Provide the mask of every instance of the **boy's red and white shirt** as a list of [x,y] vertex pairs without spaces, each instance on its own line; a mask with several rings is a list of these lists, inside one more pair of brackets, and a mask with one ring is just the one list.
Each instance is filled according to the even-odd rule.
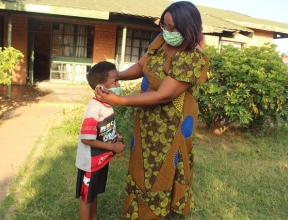
[[106,165],[110,161],[114,155],[114,152],[89,146],[82,143],[81,139],[93,140],[97,140],[102,141],[108,143],[115,143],[117,139],[116,123],[115,122],[113,109],[111,105],[98,101],[95,97],[89,101],[82,122],[81,130],[79,135],[77,152],[76,159],[76,167],[87,172],[94,172],[100,169]]

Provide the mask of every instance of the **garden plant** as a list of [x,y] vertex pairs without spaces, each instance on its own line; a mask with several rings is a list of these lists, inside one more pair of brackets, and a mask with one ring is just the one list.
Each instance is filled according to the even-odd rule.
[[236,48],[230,45],[222,47],[220,50],[208,45],[204,52],[210,57],[210,61],[208,73],[208,82],[201,85],[200,89],[201,93],[200,98],[200,119],[205,123],[210,126],[212,130],[218,129],[222,132],[226,130],[230,125],[235,124],[251,128],[260,127],[264,125],[268,126],[286,122],[288,117],[288,103],[286,99],[288,92],[288,74],[287,67],[282,60],[280,55],[276,50],[276,46],[272,44],[266,44],[263,46],[254,46],[241,49]]
[[20,63],[21,59],[24,58],[24,55],[18,50],[12,47],[9,47],[5,48],[4,46],[3,51],[1,48],[0,51],[0,84],[4,84],[9,85],[11,82],[11,73],[14,69],[16,65]]

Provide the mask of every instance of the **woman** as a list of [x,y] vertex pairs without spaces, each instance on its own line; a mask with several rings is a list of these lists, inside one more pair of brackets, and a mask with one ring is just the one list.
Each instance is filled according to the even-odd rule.
[[150,45],[146,54],[134,65],[119,74],[119,80],[129,80],[143,77],[141,88],[142,94],[126,96],[119,96],[100,88],[96,88],[96,97],[100,100],[116,105],[140,107],[136,114],[132,140],[124,210],[124,219],[165,219],[172,211],[186,216],[194,206],[194,201],[191,190],[193,170],[192,136],[197,125],[198,109],[197,99],[198,91],[198,83],[205,82],[208,63],[208,59],[198,48],[203,40],[201,15],[192,2],[181,1],[171,4],[163,13],[160,20],[160,26],[163,31]]

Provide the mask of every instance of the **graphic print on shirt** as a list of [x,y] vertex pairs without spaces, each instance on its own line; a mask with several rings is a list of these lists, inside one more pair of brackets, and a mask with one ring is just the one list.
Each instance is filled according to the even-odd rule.
[[106,143],[112,143],[116,142],[117,134],[116,127],[116,123],[114,117],[114,115],[110,115],[112,116],[109,116],[102,121],[100,122],[98,122],[97,129],[98,130],[97,135],[97,139]]
[[[115,143],[117,138],[116,126],[114,117],[114,113],[101,121],[98,122],[97,129],[97,140],[107,143]],[[91,156],[92,161],[91,168],[92,170],[101,168],[108,163],[113,156],[114,156],[114,152],[108,151],[104,149],[95,148],[91,148]]]
[[100,127],[101,125],[99,124],[99,138],[102,138],[103,142],[110,143],[114,143],[116,139],[117,135],[115,123],[115,120],[114,120],[112,121],[111,121],[107,124],[102,126],[103,127]]

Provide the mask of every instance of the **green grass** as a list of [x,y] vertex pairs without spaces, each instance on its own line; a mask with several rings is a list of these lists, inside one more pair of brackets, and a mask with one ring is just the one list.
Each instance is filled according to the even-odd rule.
[[262,135],[251,135],[239,136],[229,133],[217,138],[208,136],[198,135],[195,142],[195,165],[196,169],[193,188],[198,205],[194,213],[195,219],[288,219],[288,200],[287,196],[288,189],[287,185],[288,179],[288,160],[287,149],[288,143],[287,132],[287,128]]
[[[184,218],[175,214],[169,219],[174,220],[193,219],[199,220],[230,219],[281,220],[288,219],[288,155],[287,151],[288,141],[288,127],[271,129],[268,133],[263,132],[255,134],[230,131],[220,136],[209,134],[206,128],[199,127],[195,136],[194,144],[195,162],[195,172],[193,186],[194,194],[197,205],[191,216]],[[70,126],[62,125],[51,129],[47,137],[43,143],[43,147],[37,157],[29,157],[11,188],[11,194],[2,203],[0,207],[0,219],[31,220],[46,220],[65,219],[69,220],[78,219],[78,211],[79,199],[75,199],[75,186],[77,170],[75,166],[75,158],[77,146],[77,137],[73,125],[71,131],[67,130]],[[98,213],[99,220],[121,220],[124,203],[124,193],[129,153],[129,134],[131,130],[126,123],[122,131],[129,131],[124,134],[127,150],[113,159],[110,164],[108,181],[105,193],[99,196]],[[74,112],[66,113],[70,123],[74,115],[78,115],[79,107]]]

